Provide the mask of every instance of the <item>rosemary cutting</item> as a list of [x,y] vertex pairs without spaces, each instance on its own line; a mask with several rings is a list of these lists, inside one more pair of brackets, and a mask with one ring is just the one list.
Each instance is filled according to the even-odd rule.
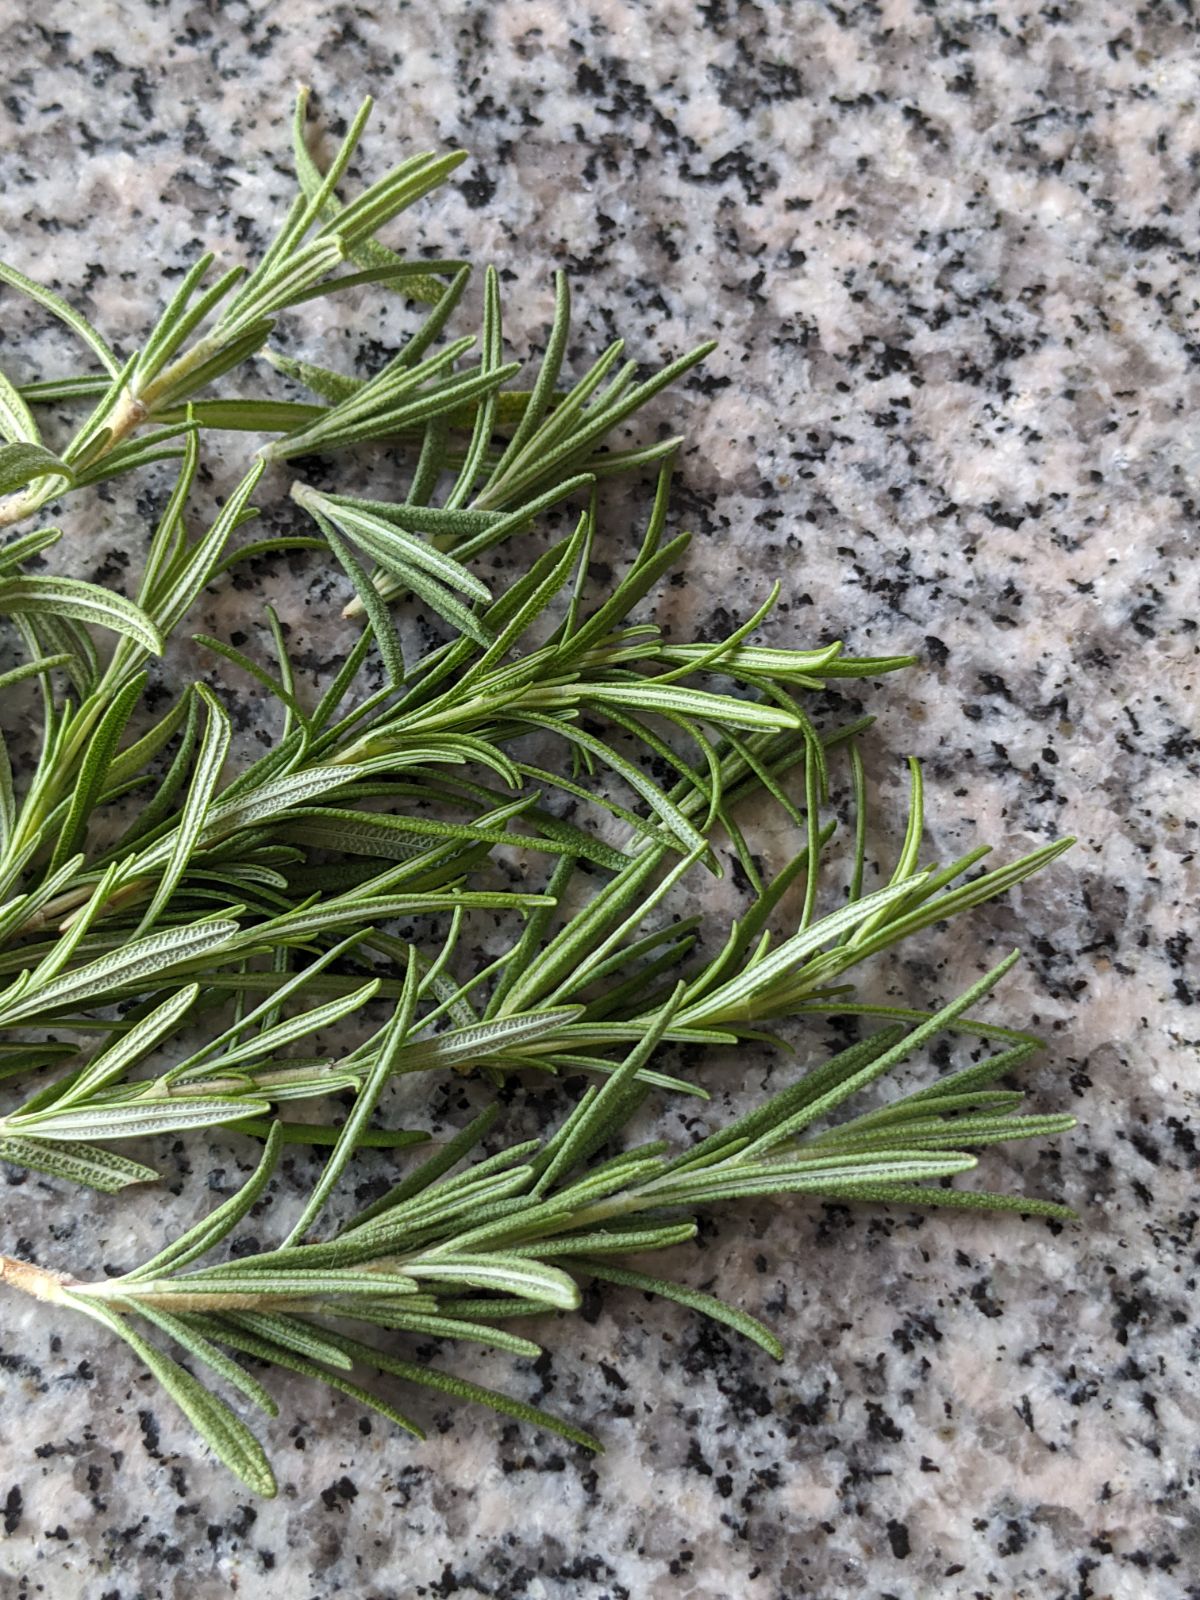
[[[264,1449],[239,1416],[179,1359],[204,1367],[272,1415],[276,1404],[238,1355],[320,1379],[419,1434],[415,1422],[347,1375],[360,1364],[597,1445],[570,1422],[341,1330],[347,1322],[536,1357],[540,1347],[508,1322],[576,1306],[586,1278],[648,1289],[729,1324],[778,1357],[778,1340],[747,1313],[628,1262],[691,1239],[697,1212],[749,1196],[790,1194],[1067,1215],[1056,1203],[946,1186],[989,1144],[1061,1133],[1070,1117],[1023,1115],[1009,1079],[1037,1041],[974,1015],[1016,955],[933,1012],[876,1006],[847,977],[882,951],[1001,894],[1050,862],[1069,840],[982,872],[983,847],[947,864],[922,865],[923,791],[913,762],[906,835],[889,874],[872,859],[858,722],[825,728],[813,707],[828,686],[909,666],[908,656],[854,658],[837,642],[794,651],[758,642],[780,590],[722,639],[674,641],[644,615],[688,541],[667,536],[675,439],[614,449],[613,432],[708,351],[704,346],[642,381],[615,343],[570,387],[562,381],[571,306],[561,274],[546,351],[529,380],[504,355],[498,275],[486,271],[479,338],[448,336],[471,272],[465,262],[402,258],[376,234],[451,174],[463,155],[412,157],[344,204],[337,195],[371,108],[364,104],[323,175],[308,150],[303,92],[293,130],[299,194],[263,260],[219,274],[200,256],[137,352],[123,360],[67,302],[6,266],[0,277],[74,330],[103,371],[0,387],[0,523],[14,524],[95,483],[172,458],[179,468],[131,596],[31,570],[61,531],[37,526],[0,548],[0,602],[27,654],[0,686],[35,678],[41,690],[41,749],[20,783],[0,736],[0,1074],[19,1092],[0,1118],[0,1159],[109,1192],[155,1181],[157,1170],[112,1144],[221,1126],[264,1146],[246,1187],[138,1267],[94,1283],[3,1255],[0,1278],[52,1305],[77,1310],[129,1344],[217,1453],[257,1493],[275,1490]],[[298,550],[343,572],[363,631],[314,698],[302,690],[284,626],[266,605],[272,662],[199,634],[217,664],[262,685],[277,707],[279,735],[267,753],[231,775],[229,694],[195,682],[158,717],[145,709],[148,663],[170,645],[202,591],[234,570]],[[328,1221],[356,1152],[426,1144],[425,1132],[375,1123],[390,1080],[449,1069],[500,1081],[541,1073],[586,1086],[550,1137],[493,1147],[496,1104],[340,1226]],[[708,1095],[678,1064],[680,1047],[783,1045],[771,1028],[832,1014],[865,1019],[866,1033],[827,1060],[784,1071],[785,1088],[685,1149],[638,1140],[638,1110],[648,1095]],[[339,375],[268,347],[280,315],[324,294],[375,284],[425,308],[416,329],[374,376]],[[292,482],[293,533],[245,539],[265,464],[377,442],[411,456],[405,498],[381,502]],[[272,1249],[209,1261],[269,1189],[283,1142],[326,1148],[319,1179]],[[602,533],[597,479],[654,466],[658,478],[641,546],[605,592],[588,578]],[[213,429],[268,436],[242,480],[203,533],[189,533],[202,438]],[[500,593],[481,576],[479,556],[571,504],[567,528]],[[680,886],[734,862],[748,903],[728,926],[675,912]],[[209,395],[212,385],[258,354],[320,403]],[[899,1089],[896,1069],[948,1034],[974,1041],[972,1062],[915,1091]],[[797,830],[793,859],[765,875],[746,819],[766,806]],[[66,444],[48,447],[33,414],[45,402],[91,407]],[[287,1108],[349,1094],[353,1104],[339,1123]],[[847,852],[829,815],[840,771],[852,819]],[[334,1025],[349,1041],[337,1056],[298,1053]]]

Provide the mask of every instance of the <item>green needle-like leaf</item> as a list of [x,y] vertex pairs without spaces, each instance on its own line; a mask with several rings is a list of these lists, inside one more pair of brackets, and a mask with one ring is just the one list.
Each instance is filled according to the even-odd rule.
[[0,612],[17,615],[65,617],[106,628],[135,642],[150,654],[161,655],[164,647],[162,636],[148,616],[137,606],[118,594],[72,578],[27,576],[0,580]]

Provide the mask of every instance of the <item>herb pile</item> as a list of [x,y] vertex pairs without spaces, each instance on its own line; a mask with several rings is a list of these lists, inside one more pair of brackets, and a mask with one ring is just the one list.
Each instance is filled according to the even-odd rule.
[[[365,103],[323,175],[309,154],[303,93],[293,129],[298,198],[257,266],[220,273],[206,254],[188,272],[140,350],[123,360],[65,300],[4,265],[0,278],[80,336],[87,371],[19,386],[0,376],[0,525],[13,526],[91,486],[167,459],[179,467],[131,596],[31,569],[61,530],[17,531],[0,550],[0,603],[25,651],[0,688],[34,677],[41,688],[41,753],[18,778],[0,741],[0,1071],[11,1092],[0,1125],[3,1161],[113,1193],[160,1176],[121,1143],[221,1125],[262,1143],[261,1161],[243,1189],[131,1272],[87,1282],[5,1255],[0,1274],[10,1285],[90,1318],[130,1345],[224,1462],[259,1494],[275,1490],[266,1454],[239,1414],[196,1374],[205,1368],[270,1415],[276,1402],[255,1372],[276,1365],[344,1391],[416,1434],[417,1424],[350,1374],[368,1367],[599,1446],[570,1422],[344,1331],[347,1324],[537,1356],[540,1347],[508,1323],[575,1307],[586,1279],[645,1288],[728,1324],[779,1357],[777,1338],[745,1312],[627,1262],[694,1237],[697,1212],[747,1196],[787,1194],[1067,1215],[1053,1202],[948,1186],[986,1145],[1062,1132],[1070,1117],[1023,1115],[1008,1079],[1037,1041],[974,1015],[1016,955],[928,1014],[860,1002],[846,976],[880,952],[1002,893],[1054,859],[1065,842],[982,872],[983,847],[947,864],[923,865],[921,771],[912,763],[907,833],[890,873],[871,859],[858,723],[818,728],[812,698],[830,683],[897,670],[911,657],[852,658],[837,644],[799,651],[757,643],[780,588],[726,638],[680,643],[637,616],[688,543],[666,535],[674,439],[621,449],[621,425],[708,352],[704,346],[642,381],[617,341],[572,385],[562,378],[571,307],[561,274],[547,350],[531,375],[505,357],[497,274],[486,272],[479,337],[447,335],[471,273],[463,261],[398,257],[376,235],[452,174],[463,154],[413,156],[344,204],[337,196],[371,108]],[[279,736],[267,753],[230,776],[231,718],[219,695],[197,682],[157,717],[146,707],[147,665],[178,634],[199,594],[237,568],[296,550],[318,551],[349,578],[363,632],[312,702],[289,658],[286,631],[267,605],[274,660],[196,636],[279,702]],[[497,1144],[498,1102],[448,1141],[397,1161],[396,1185],[349,1217],[343,1178],[358,1149],[419,1146],[428,1136],[375,1122],[390,1079],[451,1071],[586,1085],[551,1136]],[[647,1096],[706,1095],[678,1047],[780,1044],[770,1027],[812,1014],[863,1018],[858,1039],[814,1067],[787,1056],[780,1092],[684,1149],[642,1141],[635,1118]],[[292,359],[269,344],[279,317],[317,298],[370,284],[425,308],[415,333],[365,380]],[[375,441],[410,454],[407,495],[391,504],[293,483],[294,533],[243,538],[265,462],[322,456]],[[601,532],[597,480],[654,468],[658,478],[640,547],[605,593],[587,576]],[[269,437],[209,527],[191,531],[202,438],[213,429]],[[570,527],[498,594],[480,578],[477,558],[557,508]],[[749,904],[728,926],[672,912],[680,882],[720,872],[722,856],[737,863]],[[298,1217],[262,1212],[282,1144],[325,1147],[322,1171]],[[973,1039],[970,1064],[905,1093],[894,1070],[947,1032]],[[212,386],[258,356],[312,401],[213,396]],[[797,831],[793,860],[765,878],[744,818],[775,807]],[[383,1020],[339,1057],[311,1053],[316,1034],[368,1016]],[[251,1208],[280,1242],[254,1254],[219,1253]],[[51,449],[36,420],[44,406],[83,408],[73,436]],[[829,818],[836,767],[851,800],[847,850]],[[296,1102],[353,1096],[342,1120]],[[481,916],[499,953],[468,961]],[[888,1090],[855,1116],[844,1108],[872,1084]]]

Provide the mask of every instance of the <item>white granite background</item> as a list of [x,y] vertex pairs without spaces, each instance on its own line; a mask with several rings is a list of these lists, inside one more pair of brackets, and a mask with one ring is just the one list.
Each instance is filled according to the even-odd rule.
[[[876,980],[917,1004],[945,994],[1018,937],[1030,957],[993,1012],[1039,1023],[1050,1049],[1030,1077],[1038,1104],[1075,1109],[1080,1129],[1057,1146],[989,1160],[990,1177],[1064,1196],[1082,1210],[1077,1227],[762,1204],[713,1229],[687,1270],[774,1321],[789,1346],[783,1366],[668,1307],[614,1292],[556,1331],[555,1359],[514,1377],[506,1360],[470,1365],[599,1428],[609,1453],[597,1462],[494,1419],[419,1406],[432,1438],[419,1447],[298,1382],[269,1434],[282,1485],[278,1501],[254,1505],[206,1459],[131,1360],[32,1305],[0,1304],[0,1597],[64,1600],[487,1596],[502,1600],[839,1600],[842,1596],[1134,1600],[1200,1595],[1196,1497],[1196,655],[1197,78],[1190,4],[765,3],[369,4],[0,1],[0,214],[4,257],[78,300],[119,345],[140,335],[159,292],[160,263],[188,262],[200,242],[239,260],[287,199],[287,105],[295,78],[311,80],[329,118],[346,117],[367,90],[380,102],[365,156],[371,173],[414,145],[472,149],[464,180],[413,218],[423,246],[468,250],[507,269],[513,342],[541,333],[549,267],[567,265],[580,303],[579,359],[620,328],[637,354],[662,359],[715,330],[722,348],[657,417],[689,430],[677,517],[702,535],[665,616],[680,628],[749,606],[775,572],[788,579],[777,637],[922,650],[924,667],[863,691],[880,722],[868,750],[877,775],[918,753],[930,778],[930,855],[988,838],[1008,854],[1064,830],[1081,843],[1052,874]],[[244,1151],[199,1145],[175,1152],[183,1195],[83,1207],[76,1195],[32,1182],[5,1189],[4,1244],[74,1268],[131,1260],[177,1204],[180,1217],[234,1184]],[[150,476],[65,510],[75,564],[116,582],[167,480]],[[393,305],[298,325],[303,347],[349,365],[395,343],[403,318]],[[314,668],[339,643],[326,584],[300,564],[271,584]],[[38,336],[8,294],[0,302],[0,362],[17,378],[63,370],[64,346]],[[473,1092],[421,1087],[396,1113],[435,1126]],[[254,632],[257,596],[232,589],[212,602],[216,627]],[[712,1063],[710,1084],[758,1089],[767,1058]],[[210,463],[214,493],[240,470],[234,441]],[[611,557],[630,537],[613,518]]]

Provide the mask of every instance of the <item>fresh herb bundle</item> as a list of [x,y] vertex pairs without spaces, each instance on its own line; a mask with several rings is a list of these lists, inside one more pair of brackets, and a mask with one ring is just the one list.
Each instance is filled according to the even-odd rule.
[[[132,597],[25,569],[60,536],[54,527],[18,534],[0,552],[0,596],[29,657],[0,678],[42,687],[42,750],[23,784],[0,743],[0,1076],[32,1082],[0,1120],[0,1157],[110,1192],[159,1176],[113,1142],[221,1125],[266,1143],[259,1168],[243,1190],[137,1269],[93,1284],[3,1256],[0,1275],[16,1287],[86,1314],[131,1345],[226,1463],[262,1494],[275,1487],[262,1447],[231,1408],[148,1336],[153,1329],[269,1412],[275,1403],[234,1353],[320,1378],[418,1432],[413,1422],[345,1376],[357,1362],[595,1443],[535,1408],[334,1330],[330,1319],[538,1354],[503,1323],[577,1304],[581,1277],[649,1288],[728,1323],[779,1355],[776,1339],[745,1313],[621,1261],[692,1238],[696,1211],[745,1196],[792,1193],[1064,1215],[1053,1203],[944,1187],[988,1144],[1061,1132],[1070,1118],[1019,1115],[1020,1093],[994,1086],[1027,1059],[1037,1042],[972,1015],[1016,954],[937,1012],[904,1011],[859,1001],[845,976],[877,954],[1014,886],[1066,847],[1056,842],[1000,869],[975,873],[984,848],[946,865],[921,866],[922,787],[914,762],[906,836],[888,880],[872,892],[859,724],[819,730],[811,697],[832,682],[905,667],[910,657],[849,658],[837,643],[799,652],[755,643],[779,591],[724,639],[674,642],[637,612],[687,546],[666,536],[674,437],[644,448],[612,448],[613,431],[706,352],[703,347],[640,384],[616,343],[570,388],[561,383],[570,309],[561,275],[548,348],[526,388],[504,356],[497,277],[486,273],[480,340],[445,337],[470,273],[464,262],[402,259],[376,239],[380,228],[450,175],[462,155],[413,157],[344,205],[335,197],[370,111],[364,105],[323,177],[307,151],[303,94],[294,127],[298,198],[262,262],[215,278],[201,257],[137,353],[124,361],[60,298],[4,266],[0,275],[79,333],[105,372],[0,388],[0,522],[14,523],[63,495],[169,457],[181,464]],[[280,735],[268,753],[228,778],[231,720],[217,693],[197,682],[155,720],[142,713],[149,658],[162,652],[203,589],[243,562],[314,550],[345,571],[364,631],[313,704],[301,692],[284,629],[268,605],[273,663],[201,634],[205,647],[264,686],[279,707]],[[492,1131],[494,1106],[355,1217],[312,1237],[358,1149],[417,1145],[425,1134],[371,1125],[390,1079],[451,1068],[502,1079],[535,1071],[590,1083],[555,1133],[463,1162]],[[705,1095],[703,1084],[651,1062],[678,1045],[771,1045],[765,1026],[815,1013],[879,1017],[882,1025],[687,1149],[624,1141],[648,1093]],[[429,307],[417,330],[373,378],[353,379],[265,349],[280,313],[349,285],[378,284]],[[264,464],[380,440],[413,453],[405,499],[383,503],[292,484],[298,532],[240,542]],[[264,1195],[283,1141],[328,1147],[320,1178],[276,1249],[200,1266]],[[593,595],[587,574],[600,537],[596,478],[655,464],[659,479],[641,548],[605,594]],[[208,529],[188,534],[202,434],[216,428],[272,435]],[[973,1063],[845,1119],[841,1108],[946,1031],[977,1039]],[[470,563],[574,497],[575,524],[497,595]],[[720,869],[730,851],[750,891],[746,912],[722,931],[671,910],[681,880]],[[210,385],[261,352],[323,403],[206,396]],[[764,879],[744,818],[765,804],[795,825],[798,849],[780,873]],[[66,446],[48,448],[30,408],[52,400],[93,406]],[[854,842],[839,862],[828,811],[833,761],[847,769]],[[355,1021],[377,1008],[364,1036],[333,1058],[295,1051],[322,1029]],[[288,1105],[352,1093],[341,1124],[287,1118]],[[501,930],[495,956],[467,963],[468,932],[482,915]],[[413,648],[412,608],[437,620],[441,641]],[[105,656],[92,630],[116,635]]]

